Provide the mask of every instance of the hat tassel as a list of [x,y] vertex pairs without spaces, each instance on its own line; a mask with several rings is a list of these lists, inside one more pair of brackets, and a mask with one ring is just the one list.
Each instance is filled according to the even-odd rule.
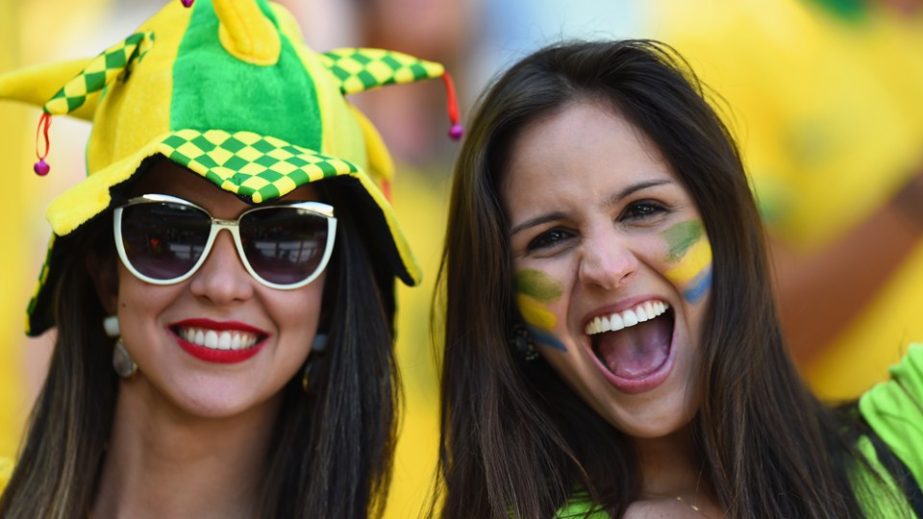
[[447,110],[451,125],[449,132],[450,139],[458,141],[463,135],[464,131],[460,121],[456,91],[452,78],[448,71],[445,71],[442,76],[446,91],[447,99]]
[[[36,156],[38,160],[33,167],[34,172],[40,176],[46,176],[50,171],[50,166],[45,160],[50,150],[49,132],[51,121],[51,114],[47,112],[43,112],[39,121],[36,133]],[[44,152],[42,152],[38,142],[41,136],[44,140]]]

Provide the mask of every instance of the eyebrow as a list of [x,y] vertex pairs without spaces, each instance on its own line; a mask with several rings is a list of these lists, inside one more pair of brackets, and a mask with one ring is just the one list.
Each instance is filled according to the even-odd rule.
[[603,206],[609,206],[614,205],[620,202],[624,199],[639,191],[653,187],[673,183],[673,179],[657,179],[633,184],[610,196],[603,201]]
[[[603,202],[604,207],[615,205],[624,199],[639,191],[653,187],[672,183],[673,179],[657,179],[633,184],[606,198]],[[512,227],[510,231],[511,236],[523,230],[528,228],[563,219],[567,216],[565,212],[555,211],[557,212],[546,213],[527,220]]]

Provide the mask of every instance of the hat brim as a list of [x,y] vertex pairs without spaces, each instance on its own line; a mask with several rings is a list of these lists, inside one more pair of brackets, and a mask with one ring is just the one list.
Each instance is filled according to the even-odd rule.
[[361,202],[378,217],[365,220],[371,227],[369,235],[379,238],[372,245],[376,261],[383,260],[389,265],[394,275],[411,287],[421,281],[421,271],[400,228],[395,214],[389,202],[368,175],[351,162],[327,156],[277,138],[244,131],[206,130],[184,129],[167,133],[154,139],[135,153],[93,174],[55,199],[50,205],[47,216],[54,232],[35,293],[27,312],[27,335],[37,336],[55,324],[52,314],[50,287],[54,286],[55,263],[60,254],[57,237],[64,237],[110,208],[115,200],[113,188],[131,179],[146,159],[160,155],[200,175],[218,187],[257,205],[283,196],[302,185],[330,178],[346,178],[358,183],[361,188],[355,191],[366,197]]

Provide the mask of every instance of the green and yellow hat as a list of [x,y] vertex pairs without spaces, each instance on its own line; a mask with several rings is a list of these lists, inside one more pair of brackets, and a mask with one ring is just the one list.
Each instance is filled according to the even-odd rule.
[[51,310],[51,288],[55,277],[56,237],[64,237],[113,206],[113,188],[131,179],[145,160],[158,154],[208,179],[218,187],[256,204],[275,199],[306,183],[339,176],[355,183],[364,214],[375,215],[363,222],[375,238],[371,253],[408,286],[420,281],[421,272],[400,229],[387,195],[394,164],[374,126],[343,96],[385,85],[442,77],[447,86],[452,137],[461,136],[452,84],[442,65],[392,51],[356,48],[317,53],[306,47],[294,18],[283,8],[264,0],[197,0],[173,1],[131,35],[93,58],[25,69],[0,76],[0,98],[15,99],[44,107],[38,126],[36,174],[48,174],[49,133],[52,116],[67,114],[94,122],[87,149],[87,178],[54,200],[46,214],[54,232],[36,293],[28,308],[27,333],[35,336],[55,325]]

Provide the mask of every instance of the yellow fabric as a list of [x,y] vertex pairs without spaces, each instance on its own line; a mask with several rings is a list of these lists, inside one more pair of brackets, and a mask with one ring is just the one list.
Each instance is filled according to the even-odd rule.
[[[28,165],[27,151],[31,141],[19,130],[28,122],[27,111],[20,106],[6,105],[0,107],[0,154],[3,158],[5,171],[3,178],[6,195],[0,207],[0,241],[11,245],[0,257],[0,350],[0,493],[5,480],[2,457],[13,456],[16,452],[26,412],[23,369],[23,343],[21,331],[24,299],[28,294],[30,271],[31,259],[26,252],[27,248],[12,245],[28,243],[32,227],[26,224],[28,211],[22,195],[26,189]],[[6,69],[17,64],[16,45],[20,36],[20,9],[22,4],[16,0],[0,0],[0,68]]]
[[[901,20],[876,10],[861,23],[849,24],[803,0],[675,2],[656,0],[654,35],[676,47],[688,60],[700,78],[720,96],[715,102],[736,135],[762,209],[775,234],[803,252],[823,245],[868,216],[894,193],[923,159],[923,38],[920,34],[923,20]],[[923,333],[923,247],[922,243],[841,337],[808,370],[807,375],[815,390],[824,398],[853,398],[886,376],[887,367],[900,359],[901,345]]]
[[[170,129],[170,108],[173,89],[172,70],[182,38],[188,25],[189,15],[180,2],[172,2],[143,24],[136,32],[154,31],[156,36],[155,44],[140,62],[135,63],[134,73],[158,79],[154,81],[126,81],[117,89],[112,89],[99,104],[92,131],[87,148],[87,169],[92,173],[132,156]],[[133,131],[124,131],[125,125],[131,125]],[[137,99],[143,99],[145,103],[138,103]]]
[[13,463],[11,459],[3,457],[0,457],[0,497],[2,495],[8,482],[12,474],[13,468]]
[[216,14],[220,18],[219,38],[226,51],[241,60],[256,65],[265,66],[274,65],[278,61],[281,51],[281,43],[279,34],[270,20],[264,16],[257,4],[250,2],[241,2],[237,0],[213,0],[213,4]]
[[[0,98],[15,99],[36,106],[41,106],[53,96],[59,88],[79,73],[85,66],[89,64],[92,58],[85,58],[64,62],[28,67],[4,76],[0,82]],[[96,107],[97,96],[89,97],[85,104],[69,115],[86,120],[91,120]]]
[[[397,292],[398,299],[396,356],[403,384],[404,406],[396,448],[392,483],[384,519],[403,519],[420,516],[420,512],[426,504],[436,469],[439,435],[439,387],[435,354],[441,348],[433,345],[433,337],[440,338],[442,332],[431,333],[429,316],[436,275],[426,277],[421,285],[413,288],[398,285]],[[438,270],[443,235],[445,230],[448,185],[442,172],[409,170],[402,165],[393,185],[394,204],[412,246],[426,271],[434,273]]]
[[362,130],[366,147],[366,152],[369,159],[369,172],[379,181],[390,182],[394,175],[394,164],[389,152],[380,135],[372,123],[358,110],[354,108],[353,113]]

